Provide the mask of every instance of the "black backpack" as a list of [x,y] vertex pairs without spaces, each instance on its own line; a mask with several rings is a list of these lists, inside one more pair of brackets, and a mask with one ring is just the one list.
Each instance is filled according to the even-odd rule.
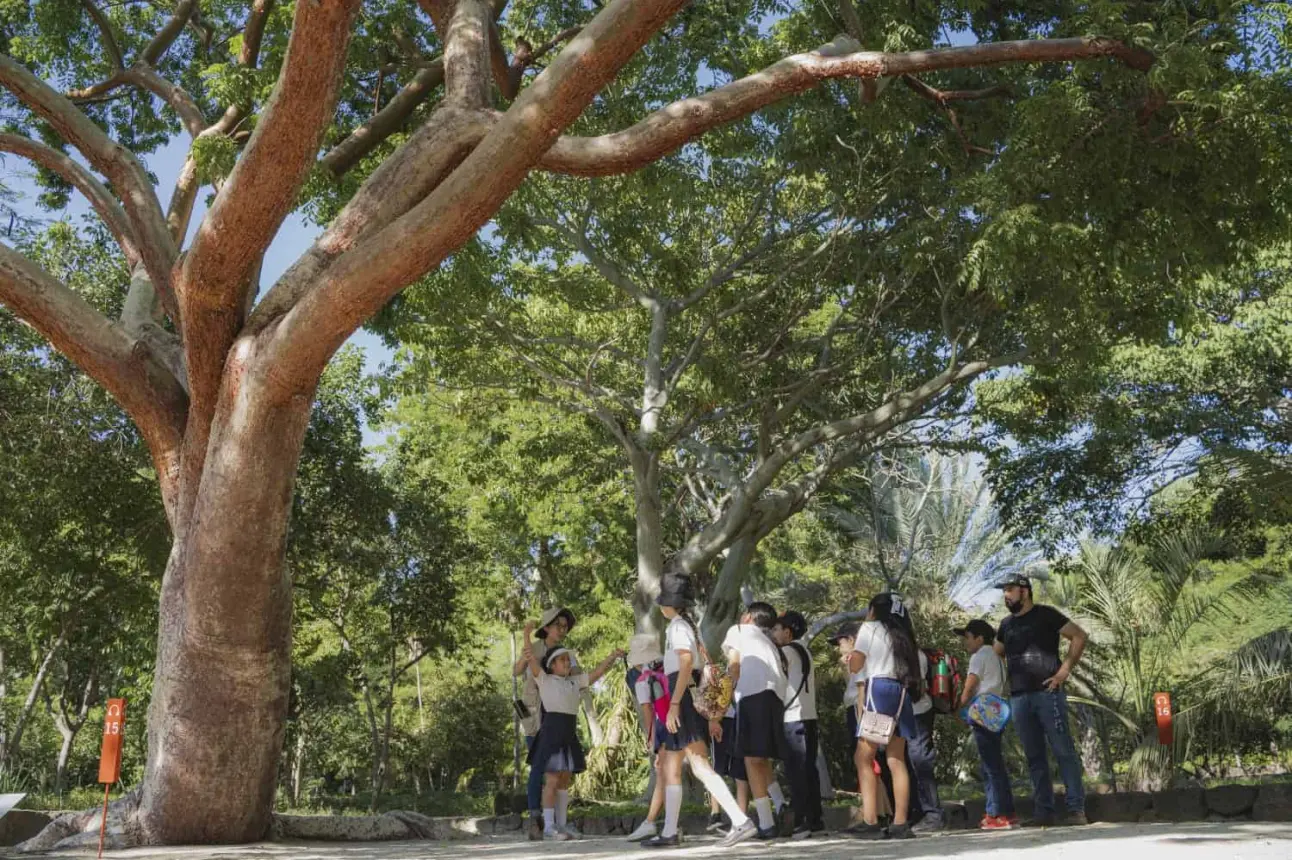
[[[804,691],[810,692],[810,676],[813,664],[810,652],[800,643],[795,641],[789,643],[786,647],[793,648],[799,656],[802,669],[801,681],[793,695],[785,704],[785,710],[793,705]],[[786,663],[785,659],[782,654],[782,662]]]

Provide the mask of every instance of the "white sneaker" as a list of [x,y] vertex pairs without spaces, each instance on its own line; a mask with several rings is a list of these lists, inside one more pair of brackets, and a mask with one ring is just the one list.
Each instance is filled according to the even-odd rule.
[[639,842],[657,835],[657,828],[655,823],[643,820],[638,826],[627,838],[627,841],[634,842]]
[[731,847],[749,839],[758,833],[758,827],[753,819],[747,819],[745,823],[737,827],[733,827],[729,832],[718,844],[722,847]]
[[571,841],[573,838],[568,832],[556,830],[545,830],[544,835],[544,841]]

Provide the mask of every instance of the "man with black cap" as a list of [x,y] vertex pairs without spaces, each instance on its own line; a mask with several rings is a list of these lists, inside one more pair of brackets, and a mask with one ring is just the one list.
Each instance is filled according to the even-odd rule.
[[[1035,803],[1035,824],[1086,825],[1082,767],[1069,726],[1067,700],[1063,687],[1080,658],[1087,640],[1087,633],[1056,608],[1034,602],[1032,584],[1027,576],[1015,576],[999,584],[1010,615],[1001,622],[993,649],[1008,662],[1012,717],[1027,759]],[[1056,823],[1053,788],[1046,752],[1047,744],[1055,756],[1066,790],[1067,815]],[[1059,644],[1061,636],[1070,642],[1066,659],[1060,661]]]
[[[1017,822],[1011,784],[1003,753],[1002,732],[993,732],[981,725],[971,724],[971,728],[980,757],[986,798],[985,814],[979,826],[985,830],[1010,830]],[[955,628],[953,632],[961,638],[970,657],[967,674],[958,706],[964,709],[980,695],[1005,696],[1005,669],[1001,658],[993,649],[995,632],[989,623],[981,619],[974,619],[962,628]]]
[[[575,615],[566,607],[552,607],[545,611],[540,619],[532,647],[534,658],[541,662],[548,651],[558,646],[575,624]],[[526,714],[520,722],[526,739],[527,749],[533,749],[541,724],[541,706],[538,687],[529,669],[528,659],[522,656],[513,667],[513,674],[518,677],[524,675],[520,701]],[[530,840],[538,841],[543,839],[542,793],[545,775],[542,768],[531,768],[527,786],[527,800],[531,817],[528,833]]]

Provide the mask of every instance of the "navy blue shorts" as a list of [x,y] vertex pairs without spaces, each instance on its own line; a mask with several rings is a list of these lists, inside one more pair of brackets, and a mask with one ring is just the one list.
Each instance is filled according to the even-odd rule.
[[[876,678],[868,681],[868,690],[863,693],[862,701],[866,703],[866,711],[872,708],[877,712],[897,718],[897,735],[909,741],[915,737],[918,729],[914,712],[912,698],[909,692],[902,697],[903,686],[899,681],[889,678]],[[861,730],[858,726],[858,737]]]

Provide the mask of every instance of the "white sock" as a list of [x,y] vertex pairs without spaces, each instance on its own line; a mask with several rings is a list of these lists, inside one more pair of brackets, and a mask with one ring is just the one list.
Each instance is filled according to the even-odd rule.
[[567,823],[567,815],[569,804],[569,792],[566,790],[559,790],[556,794],[555,820],[558,827],[564,828]]
[[670,837],[677,834],[683,795],[683,789],[681,785],[667,785],[664,790],[665,798],[664,802],[665,812],[665,820],[661,836]]
[[761,798],[756,798],[754,802],[759,821],[759,827],[762,829],[767,829],[774,826],[774,820],[772,810],[772,802],[770,797],[765,797]]
[[555,824],[554,820],[555,814],[555,810],[550,807],[544,807],[543,812],[545,831],[550,833],[555,831]]
[[701,765],[697,766],[696,758],[691,758],[692,774],[696,776],[712,797],[716,798],[721,808],[727,815],[734,829],[741,827],[749,820],[747,815],[740,810],[733,795],[723,779],[716,774],[706,761],[701,760]]
[[778,782],[774,781],[768,786],[768,794],[774,806],[778,811],[784,807],[786,803],[786,799],[782,790]]

